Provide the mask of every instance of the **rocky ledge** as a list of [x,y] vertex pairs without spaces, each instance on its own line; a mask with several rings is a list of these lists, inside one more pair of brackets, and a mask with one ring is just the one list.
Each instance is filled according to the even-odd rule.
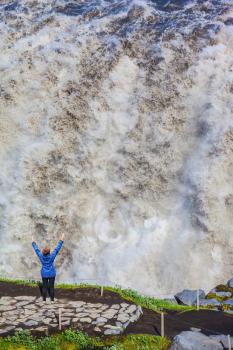
[[103,303],[93,303],[81,301],[74,301],[63,299],[55,300],[55,303],[44,303],[41,299],[34,296],[18,296],[12,297],[4,296],[0,298],[0,336],[22,329],[30,329],[31,333],[36,332],[49,333],[53,330],[59,329],[59,313],[61,316],[61,325],[62,329],[69,327],[79,330],[84,330],[92,328],[94,332],[107,335],[117,334],[121,334],[130,323],[137,321],[143,311],[139,305],[124,303],[108,305]]
[[233,277],[225,284],[221,284],[212,289],[209,293],[205,294],[204,290],[188,290],[186,289],[181,292],[177,293],[174,297],[177,303],[185,305],[193,306],[197,305],[197,296],[199,296],[199,305],[202,307],[207,307],[211,309],[222,311],[226,312],[233,315]]

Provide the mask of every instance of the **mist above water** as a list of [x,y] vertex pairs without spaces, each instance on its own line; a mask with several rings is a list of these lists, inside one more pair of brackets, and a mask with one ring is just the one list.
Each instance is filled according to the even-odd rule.
[[62,252],[57,259],[57,281],[77,281],[81,279],[102,280],[137,289],[143,293],[160,294],[178,291],[184,288],[210,288],[233,276],[233,216],[233,118],[233,10],[231,1],[98,1],[69,2],[64,1],[23,1],[2,1],[0,7],[0,213],[0,274],[5,276],[32,278],[39,275],[39,265],[31,247],[32,233],[41,248],[46,241],[54,247],[61,233],[65,232],[65,242]]

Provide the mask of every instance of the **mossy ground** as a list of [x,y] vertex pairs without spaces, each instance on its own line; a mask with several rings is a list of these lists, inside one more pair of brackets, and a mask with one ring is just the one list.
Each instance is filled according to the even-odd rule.
[[170,344],[170,340],[158,336],[146,335],[113,336],[106,338],[89,337],[84,333],[67,329],[59,334],[48,337],[38,338],[32,336],[29,331],[18,331],[15,336],[0,338],[0,349],[3,350],[102,350],[167,350]]
[[[104,289],[116,293],[124,299],[133,302],[138,305],[145,307],[154,311],[166,310],[183,311],[190,311],[196,308],[188,306],[174,304],[168,301],[147,296],[140,295],[137,291],[130,289],[124,289],[119,286],[114,287],[108,286],[104,286]],[[54,287],[58,288],[67,289],[90,288],[102,288],[98,285],[86,284],[80,283],[82,284],[69,284],[59,283]],[[0,277],[0,282],[6,282],[18,284],[33,287],[38,287],[37,282],[32,280],[16,280]]]

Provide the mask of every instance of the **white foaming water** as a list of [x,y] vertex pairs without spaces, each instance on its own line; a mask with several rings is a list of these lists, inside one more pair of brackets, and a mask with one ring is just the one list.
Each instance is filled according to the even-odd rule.
[[232,233],[233,185],[232,181],[233,153],[233,44],[232,7],[225,1],[193,2],[181,6],[177,0],[164,8],[151,1],[102,2],[77,4],[60,1],[33,2],[24,0],[11,5],[5,0],[1,5],[0,42],[0,73],[1,77],[0,96],[0,211],[1,215],[0,238],[0,274],[9,277],[33,278],[38,276],[39,266],[31,247],[32,233],[41,247],[46,241],[54,247],[60,234],[65,233],[63,252],[57,258],[57,281],[77,281],[84,279],[105,281],[133,288],[148,294],[171,294],[184,288],[201,288],[208,289],[232,276],[233,237]]

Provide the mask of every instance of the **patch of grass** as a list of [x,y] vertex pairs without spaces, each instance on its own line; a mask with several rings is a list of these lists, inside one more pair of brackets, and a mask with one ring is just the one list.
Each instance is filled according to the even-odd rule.
[[105,338],[93,337],[88,337],[85,333],[68,329],[67,329],[61,333],[48,337],[38,338],[31,336],[29,331],[18,331],[15,336],[0,338],[0,349],[3,350],[77,350],[168,350],[170,343],[168,339],[157,336],[147,335],[142,335],[114,336]]
[[214,293],[209,293],[206,295],[206,299],[211,299],[213,298],[220,302],[222,302],[230,298],[226,296],[224,297],[219,296]]
[[[190,311],[196,308],[188,306],[174,304],[168,301],[161,299],[157,299],[154,297],[145,296],[141,295],[136,291],[131,289],[124,289],[119,286],[114,287],[110,286],[104,286],[104,290],[111,291],[116,293],[124,299],[132,302],[141,306],[155,311],[165,310],[186,311]],[[82,283],[78,284],[76,283],[72,284],[58,283],[55,288],[67,289],[90,288],[95,288],[99,289],[102,287],[98,285]],[[29,280],[21,281],[23,280],[13,280],[5,278],[0,277],[0,281],[24,285],[26,286],[37,287],[37,281]]]

